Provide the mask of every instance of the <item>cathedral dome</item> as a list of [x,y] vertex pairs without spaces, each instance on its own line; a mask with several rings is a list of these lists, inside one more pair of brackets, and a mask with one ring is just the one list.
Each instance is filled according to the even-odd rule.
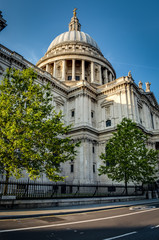
[[56,37],[51,43],[47,51],[48,51],[55,47],[56,45],[61,44],[68,42],[72,42],[72,41],[84,43],[88,44],[96,48],[100,51],[100,49],[97,44],[95,40],[90,36],[86,33],[80,31],[76,31],[75,30],[71,31],[65,32]]
[[81,31],[81,25],[76,15],[76,7],[73,12],[73,16],[69,25],[69,31],[63,33],[59,35],[52,41],[45,54],[37,63],[37,66],[44,70],[48,72],[55,78],[68,84],[76,84],[76,80],[77,81],[85,80],[95,85],[101,85],[112,81],[116,78],[116,74],[110,62],[106,59],[104,57],[98,45],[94,39],[89,35]]

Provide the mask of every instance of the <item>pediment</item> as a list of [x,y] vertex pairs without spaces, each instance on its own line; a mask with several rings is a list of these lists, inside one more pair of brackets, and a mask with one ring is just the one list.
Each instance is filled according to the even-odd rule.
[[114,101],[113,100],[109,101],[105,99],[106,100],[102,101],[100,105],[102,106],[100,107],[107,107],[108,106],[113,105]]
[[58,97],[54,97],[54,101],[59,104],[64,105],[65,101],[59,96]]

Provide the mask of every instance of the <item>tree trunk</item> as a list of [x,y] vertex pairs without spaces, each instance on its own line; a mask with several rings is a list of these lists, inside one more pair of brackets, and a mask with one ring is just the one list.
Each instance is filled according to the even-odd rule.
[[125,194],[128,195],[127,182],[125,179]]
[[128,195],[127,183],[127,179],[126,170],[125,172],[125,194]]
[[6,174],[6,179],[4,187],[4,195],[7,195],[8,189],[9,175],[9,171],[7,169]]

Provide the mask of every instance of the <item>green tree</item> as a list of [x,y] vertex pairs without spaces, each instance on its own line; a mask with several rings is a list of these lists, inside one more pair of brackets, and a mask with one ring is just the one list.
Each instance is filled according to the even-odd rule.
[[53,181],[63,180],[64,179],[60,174],[60,164],[75,158],[79,144],[74,142],[68,135],[69,131],[71,130],[71,126],[64,126],[62,112],[56,113],[52,105],[53,98],[50,86],[37,84],[37,74],[31,69],[26,69],[22,71],[13,69],[7,69],[6,73],[0,85],[0,166],[0,170],[5,172],[6,180],[12,175],[18,178],[22,176],[22,172],[24,169],[32,180],[40,177],[43,172],[49,179]]
[[132,122],[130,119],[124,118],[121,123],[117,125],[117,132],[113,133],[113,137],[107,142],[106,147],[106,153],[102,153],[100,157],[103,161],[103,165],[100,166],[99,171],[99,175],[107,174],[109,178],[118,182],[124,181],[125,183],[126,195],[127,193],[127,185],[129,182],[140,183],[148,183],[153,182],[156,178],[157,171],[158,153],[157,151],[152,149],[148,150],[146,147],[147,137],[136,125],[136,123]]

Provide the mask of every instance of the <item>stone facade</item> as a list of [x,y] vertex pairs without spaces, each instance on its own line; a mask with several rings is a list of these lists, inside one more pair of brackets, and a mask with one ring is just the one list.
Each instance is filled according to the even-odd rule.
[[[79,183],[104,184],[112,182],[105,176],[98,176],[98,169],[101,163],[99,156],[105,149],[105,145],[107,141],[112,135],[116,128],[117,124],[121,122],[123,117],[131,118],[149,137],[149,148],[159,148],[159,106],[153,94],[150,90],[150,82],[146,83],[146,91],[143,90],[141,80],[137,86],[130,72],[124,77],[116,78],[116,74],[110,62],[102,54],[97,44],[88,34],[81,32],[81,26],[74,10],[74,14],[69,25],[69,31],[62,34],[53,40],[44,56],[38,62],[35,66],[29,62],[16,52],[13,52],[1,45],[0,46],[0,77],[2,77],[3,73],[7,67],[14,67],[20,69],[28,67],[32,67],[38,72],[38,83],[50,82],[52,86],[52,90],[54,95],[53,101],[56,111],[62,110],[64,115],[64,120],[66,124],[72,123],[73,127],[70,135],[75,141],[81,140],[81,145],[78,150],[78,154],[75,161],[61,165],[62,175],[67,176],[66,183]],[[46,180],[44,176],[42,180]]]
[[0,31],[1,31],[7,26],[6,21],[3,17],[1,10],[0,13]]

